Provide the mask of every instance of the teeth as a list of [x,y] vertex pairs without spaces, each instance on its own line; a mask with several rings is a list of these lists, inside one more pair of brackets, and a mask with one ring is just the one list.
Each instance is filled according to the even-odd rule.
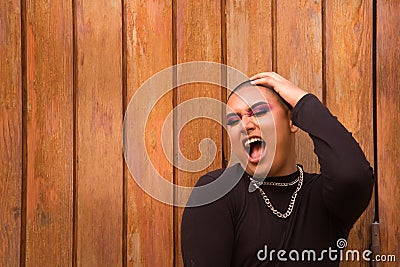
[[260,141],[261,143],[262,139],[258,137],[254,137],[249,139],[245,142],[245,145],[246,147],[250,145],[251,143],[259,141]]

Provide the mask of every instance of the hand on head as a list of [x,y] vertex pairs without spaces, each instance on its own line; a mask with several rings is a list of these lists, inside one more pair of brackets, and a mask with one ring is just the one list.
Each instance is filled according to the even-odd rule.
[[258,74],[257,74],[250,78],[252,81],[251,83],[255,85],[263,85],[271,88],[276,91],[279,95],[293,107],[297,104],[297,103],[303,96],[308,93],[291,82],[274,72],[263,72]]

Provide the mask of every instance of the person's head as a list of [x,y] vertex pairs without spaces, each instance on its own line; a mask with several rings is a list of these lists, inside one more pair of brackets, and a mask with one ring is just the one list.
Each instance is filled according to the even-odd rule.
[[277,94],[274,90],[264,86],[250,84],[251,81],[246,81],[237,86],[228,97],[226,115],[227,130],[230,137],[232,148],[234,153],[238,158],[248,174],[256,177],[275,176],[288,174],[296,168],[295,142],[294,135],[298,128],[292,124],[291,117],[291,111],[292,107]]

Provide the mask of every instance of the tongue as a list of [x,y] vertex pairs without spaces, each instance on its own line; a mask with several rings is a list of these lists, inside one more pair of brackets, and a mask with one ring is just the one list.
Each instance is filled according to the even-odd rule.
[[253,145],[252,146],[251,151],[251,155],[250,153],[251,158],[260,158],[262,154],[262,146],[261,142],[258,142]]

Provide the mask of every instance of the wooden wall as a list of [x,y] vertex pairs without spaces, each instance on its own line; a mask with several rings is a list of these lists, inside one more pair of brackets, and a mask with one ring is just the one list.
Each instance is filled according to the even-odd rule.
[[[0,266],[182,266],[179,241],[182,209],[159,202],[144,192],[133,180],[124,161],[122,150],[122,128],[123,116],[131,98],[142,83],[159,71],[174,64],[192,61],[210,61],[228,64],[250,76],[258,72],[273,70],[318,96],[356,137],[378,175],[378,193],[350,233],[349,248],[367,249],[371,243],[370,224],[379,218],[381,233],[381,253],[395,254],[400,261],[400,184],[396,170],[400,156],[400,125],[396,119],[400,108],[399,78],[400,62],[400,0],[305,1],[251,0],[190,1],[178,0],[106,0],[95,1],[73,0],[53,1],[11,0],[0,3]],[[214,85],[192,84],[182,86],[164,96],[156,106],[146,127],[148,154],[164,178],[177,184],[191,186],[205,172],[225,165],[230,150],[222,126],[208,120],[194,120],[184,127],[179,137],[171,137],[166,146],[175,152],[182,143],[182,153],[191,160],[200,157],[198,145],[206,137],[213,139],[217,148],[216,158],[205,170],[195,173],[185,172],[174,167],[163,154],[160,138],[160,130],[172,108],[189,99],[205,96],[224,101],[227,94]],[[299,160],[308,171],[318,171],[318,166],[308,135],[299,133],[297,145]],[[172,123],[163,127],[172,131],[184,114],[177,112]],[[185,78],[183,73],[174,73],[175,82]],[[225,83],[226,76],[221,75],[221,84]],[[343,263],[342,266],[351,266],[355,263]],[[143,170],[144,178],[151,173]]]

